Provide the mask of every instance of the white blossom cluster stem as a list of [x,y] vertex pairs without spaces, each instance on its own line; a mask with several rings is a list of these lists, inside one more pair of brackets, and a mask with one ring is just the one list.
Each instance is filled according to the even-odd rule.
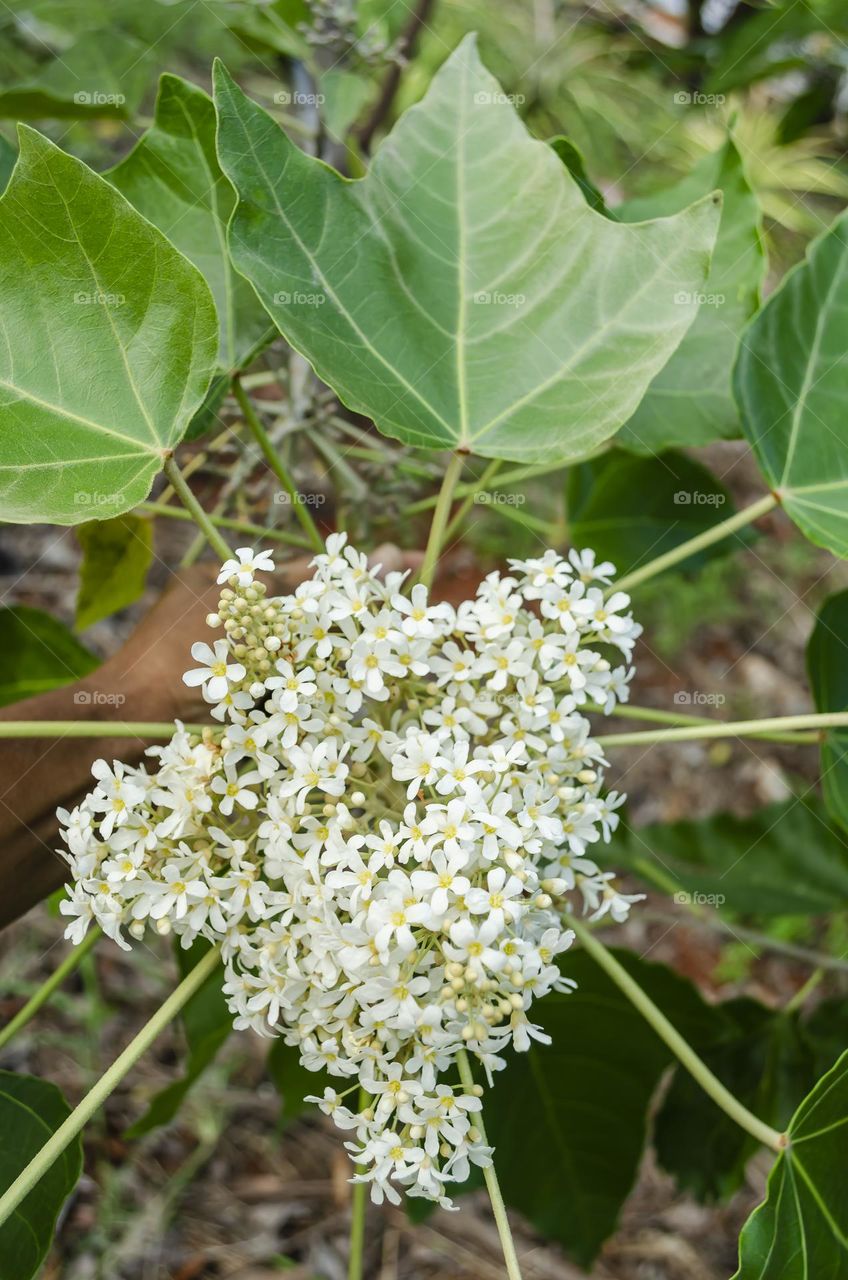
[[[207,620],[224,638],[195,645],[187,684],[199,686],[224,730],[220,740],[192,737],[179,724],[169,744],[148,750],[156,768],[95,764],[96,787],[74,812],[60,811],[74,883],[61,909],[71,918],[66,934],[79,943],[93,919],[123,947],[149,929],[178,934],[184,947],[200,936],[222,946],[225,992],[237,1027],[285,1037],[309,1070],[323,1070],[341,1083],[313,1099],[351,1137],[348,1145],[374,1200],[399,1200],[398,1188],[449,1205],[448,1187],[492,1158],[476,1124],[481,1089],[464,1089],[457,1077],[457,1056],[464,1047],[491,1080],[509,1046],[519,1051],[548,1038],[530,1016],[535,999],[572,986],[556,961],[574,937],[562,924],[562,903],[622,921],[632,902],[588,853],[611,836],[622,796],[602,793],[604,757],[580,708],[589,702],[609,709],[627,697],[632,649],[638,633],[625,594],[609,590],[614,568],[584,551],[512,562],[509,574],[491,573],[460,607],[431,603],[423,585],[404,591],[405,574],[380,575],[337,534],[314,562],[314,574],[290,595],[269,599],[256,573],[274,568],[268,554],[242,550],[222,567],[220,609]],[[360,1088],[370,1101],[359,1110]]]

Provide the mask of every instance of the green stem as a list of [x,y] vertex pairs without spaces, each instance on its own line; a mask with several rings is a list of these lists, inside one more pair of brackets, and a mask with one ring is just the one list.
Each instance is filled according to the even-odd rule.
[[466,459],[466,455],[456,452],[452,456],[444,475],[441,487],[437,498],[424,558],[418,580],[429,588],[432,583],[442,546],[455,489]]
[[[363,1263],[368,1186],[367,1182],[353,1182],[352,1187],[351,1219],[348,1266],[348,1280],[363,1280]],[[365,1090],[360,1086],[358,1108],[361,1113],[369,1104],[369,1097]],[[357,1174],[363,1171],[361,1165],[356,1165]]]
[[[512,484],[541,475],[550,475],[571,465],[565,462],[550,464],[526,465],[498,474],[497,479],[500,485]],[[416,514],[434,507],[438,500],[438,495],[431,495],[405,506],[400,515],[407,516]],[[484,487],[480,479],[456,486],[455,498],[464,498],[489,486],[494,478],[494,474]]]
[[[116,738],[132,737],[162,739],[168,739],[174,734],[176,727],[174,722],[124,722],[103,720],[89,721],[0,721],[0,739],[51,738],[55,737]],[[187,733],[201,735],[207,730],[222,732],[221,724],[212,725],[184,724]]]
[[848,712],[834,713],[812,713],[762,719],[722,722],[705,721],[701,724],[617,734],[599,735],[596,740],[606,746],[618,746],[730,737],[754,737],[781,731],[810,728],[826,729],[848,726]]
[[[494,1166],[492,1163],[483,1169],[483,1174],[499,1236],[509,1280],[522,1280],[521,1273],[505,1205]],[[468,1093],[473,1091],[475,1083],[467,1052],[462,1048],[458,1054],[458,1065],[461,1082]],[[489,1146],[481,1111],[477,1112],[474,1119],[475,1126],[479,1131],[483,1143]]]
[[8,1044],[22,1027],[26,1025],[50,997],[53,993],[78,966],[102,935],[99,927],[92,927],[81,944],[73,948],[61,963],[41,985],[35,993],[11,1020],[0,1031],[0,1051]]
[[233,394],[241,410],[246,423],[260,448],[267,463],[279,481],[290,500],[296,517],[302,525],[311,546],[319,553],[325,551],[324,542],[302,498],[265,429],[253,405],[237,376],[232,383]]
[[[304,536],[274,528],[267,527],[238,519],[214,515],[207,515],[208,521],[217,528],[229,529],[259,539],[268,539],[300,547],[308,547],[312,545]],[[186,511],[162,503],[150,501],[137,504],[136,510],[143,513],[182,521],[193,520],[193,516]]]
[[485,492],[491,482],[497,474],[502,464],[501,460],[495,459],[486,468],[470,493],[465,497],[447,528],[444,537],[445,544],[450,544],[458,532],[480,493]]
[[616,581],[608,591],[628,590],[728,536],[771,511],[778,503],[778,498],[770,493],[763,498],[653,560]]
[[[707,717],[681,713],[663,711],[658,709],[635,706],[628,704],[617,704],[609,714],[610,716],[657,723],[680,727],[688,725],[696,726],[716,723]],[[772,741],[793,744],[820,744],[821,736],[816,732],[772,733],[763,732],[752,736]],[[605,715],[603,708],[596,706],[587,706],[587,710]]]
[[784,1014],[792,1014],[801,1008],[809,995],[819,984],[825,975],[824,967],[820,966],[813,971],[801,987],[795,993],[783,1008]]
[[592,934],[591,930],[573,917],[566,917],[566,923],[574,932],[585,949],[641,1014],[713,1101],[737,1124],[761,1143],[780,1153],[787,1144],[786,1137],[756,1117],[734,1097],[698,1056],[692,1048],[638,984],[604,945]]
[[7,1220],[114,1090],[123,1078],[214,970],[220,959],[219,949],[213,948],[205,954],[107,1070],[9,1187],[0,1200],[0,1225]]
[[173,457],[169,457],[164,463],[164,472],[169,482],[187,510],[205,535],[211,547],[218,553],[223,561],[231,558],[231,549],[212,523],[193,493],[179,470]]

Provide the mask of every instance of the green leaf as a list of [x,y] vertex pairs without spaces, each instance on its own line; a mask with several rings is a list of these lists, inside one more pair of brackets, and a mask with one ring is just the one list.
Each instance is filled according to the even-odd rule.
[[848,1184],[845,1177],[846,1135],[848,1131],[848,1055],[847,1051],[800,1105],[788,1128],[789,1145],[771,1169],[765,1202],[756,1209],[746,1223],[740,1236],[739,1267],[732,1280],[844,1280],[848,1275]]
[[587,203],[591,208],[613,220],[618,221],[618,215],[609,209],[602,193],[592,181],[586,170],[583,152],[566,136],[557,136],[549,139],[549,144],[578,185]]
[[0,302],[5,340],[0,345],[0,502],[4,519],[17,522],[42,521],[64,524],[119,514],[144,499],[168,452],[176,446],[206,392],[216,356],[217,322],[210,292],[200,273],[106,181],[29,128],[20,126],[21,156],[0,205]]
[[335,139],[343,140],[351,127],[357,120],[374,95],[374,84],[364,76],[341,68],[331,68],[320,77],[319,85],[325,99],[322,109],[322,121],[327,132]]
[[848,839],[830,823],[821,803],[812,796],[767,806],[745,819],[725,813],[701,820],[620,829],[616,835],[614,852],[617,865],[627,867],[652,884],[711,905],[754,916],[825,914],[848,905]]
[[104,521],[91,521],[77,527],[77,535],[83,551],[80,585],[76,605],[75,628],[82,630],[136,601],[144,592],[147,574],[153,559],[153,537],[152,522],[134,514],[129,513]]
[[314,1110],[313,1104],[305,1103],[304,1098],[309,1095],[320,1096],[327,1085],[337,1085],[339,1081],[334,1081],[323,1071],[315,1072],[309,1071],[301,1065],[299,1051],[296,1046],[288,1046],[282,1038],[276,1038],[273,1043],[267,1057],[266,1065],[268,1073],[282,1099],[282,1120],[286,1125],[302,1114]]
[[39,610],[25,606],[0,609],[0,707],[75,681],[94,670],[100,663],[59,620]]
[[[222,990],[223,966],[218,966],[182,1010],[181,1018],[188,1046],[188,1055],[183,1076],[164,1088],[153,1097],[146,1112],[126,1133],[127,1138],[137,1138],[157,1127],[169,1123],[177,1113],[184,1099],[195,1082],[211,1063],[232,1031],[232,1017]],[[181,977],[185,978],[209,947],[205,941],[197,941],[189,949],[175,948]]]
[[848,452],[845,435],[848,418],[848,211],[808,248],[806,260],[788,273],[748,329],[742,341],[734,375],[734,387],[744,430],[769,484],[778,495],[787,513],[809,540],[843,557],[848,556]]
[[93,117],[124,117],[133,113],[141,100],[149,74],[150,48],[132,36],[106,27],[99,30],[87,31],[67,49],[41,65],[16,84],[7,85],[0,94],[0,115],[20,120]]
[[[759,1118],[782,1132],[796,1107],[816,1080],[814,1055],[795,1015],[784,1015],[745,997],[721,1004],[722,1019],[715,1042],[698,1046],[699,1056],[730,1091]],[[684,1187],[704,1201],[727,1197],[743,1183],[747,1161],[759,1145],[713,1103],[690,1074],[678,1066],[654,1123],[654,1143],[660,1163]]]
[[[817,710],[821,712],[845,712],[848,708],[848,594],[847,589],[828,598],[820,609],[807,649],[807,664],[811,688]],[[844,829],[848,831],[848,731],[828,731],[823,735],[821,751],[821,784],[826,805],[831,815]]]
[[[16,1210],[0,1227],[0,1270],[3,1280],[29,1280],[37,1274],[49,1250],[59,1212],[82,1173],[82,1146],[78,1136],[66,1148]],[[57,1086],[32,1076],[0,1071],[0,1130],[4,1136],[0,1148],[0,1192],[5,1191],[71,1112]]]
[[[575,546],[592,546],[600,557],[612,559],[620,573],[627,572],[677,546],[727,518],[734,511],[727,489],[705,468],[682,453],[672,451],[650,458],[640,458],[615,449],[570,469],[567,482],[566,497],[570,539]],[[727,540],[675,566],[679,572],[700,567],[710,556],[727,552]]]
[[273,337],[273,331],[251,285],[234,271],[226,246],[226,225],[236,199],[218,164],[215,145],[216,118],[213,102],[202,90],[174,75],[161,76],[153,123],[127,157],[105,175],[141,214],[161,230],[175,247],[199,269],[213,292],[220,324],[218,362],[229,373],[240,369],[261,339]]
[[[618,436],[619,444],[638,453],[654,453],[674,445],[699,446],[720,437],[739,436],[739,418],[733,398],[730,373],[743,329],[757,309],[767,264],[760,232],[760,212],[757,199],[746,178],[740,154],[730,138],[720,150],[704,159],[689,176],[670,190],[628,202],[614,211],[626,223],[675,213],[714,189],[723,191],[722,217],[711,266],[696,319],[671,359],[653,381],[639,407]],[[691,305],[691,297],[684,289],[679,295],[683,305]]]
[[246,97],[219,64],[215,72],[219,159],[239,195],[228,238],[235,266],[251,281],[279,328],[348,406],[373,418],[380,431],[412,444],[435,449],[454,447],[501,459],[554,461],[582,455],[609,436],[631,415],[649,382],[675,349],[694,318],[694,309],[674,305],[676,291],[702,289],[718,219],[717,198],[709,197],[673,218],[626,228],[589,209],[579,188],[547,143],[533,140],[496,82],[481,65],[471,36],[444,63],[422,102],[406,113],[378,151],[366,178],[350,182],[294,145],[263,110]]
[[[495,1147],[495,1164],[507,1204],[523,1212],[541,1233],[556,1240],[586,1268],[614,1228],[623,1203],[634,1182],[645,1143],[650,1103],[670,1060],[670,1052],[628,1000],[584,952],[565,955],[562,970],[579,984],[572,994],[548,996],[539,1006],[539,1018],[553,1043],[534,1047],[527,1053],[510,1053],[507,1071],[496,1075],[494,1087],[484,1101],[488,1136]],[[616,951],[616,956],[692,1043],[715,1040],[722,1012],[706,1005],[691,984],[664,967],[643,962],[630,953]]]

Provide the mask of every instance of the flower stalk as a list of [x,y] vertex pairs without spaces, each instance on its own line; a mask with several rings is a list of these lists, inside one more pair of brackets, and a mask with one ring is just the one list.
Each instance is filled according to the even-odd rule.
[[211,547],[225,560],[230,558],[231,554],[230,548],[192,492],[176,463],[172,455],[164,462],[164,472],[170,484],[190,515],[204,534]]
[[715,722],[705,721],[699,724],[615,734],[598,735],[596,741],[609,747],[730,737],[753,737],[796,730],[813,729],[821,730],[848,727],[848,712],[831,713],[807,713],[789,716],[726,722]]
[[219,949],[213,948],[207,952],[128,1045],[0,1198],[0,1225],[6,1221],[106,1100],[129,1071],[212,973],[220,960]]
[[457,452],[453,454],[446,470],[436,503],[425,553],[419,577],[420,582],[427,587],[431,586],[441,551],[455,490],[465,462],[465,455]]
[[[169,739],[174,736],[175,728],[174,722],[124,722],[107,720],[67,721],[50,720],[36,721],[11,721],[0,721],[0,739],[48,738],[61,737],[96,738],[135,738]],[[203,735],[209,732],[218,733],[224,732],[221,725],[185,724],[184,729],[191,734]]]
[[[207,515],[209,522],[217,528],[231,530],[257,540],[266,539],[297,547],[309,548],[312,543],[301,535],[273,527],[268,527],[233,518],[216,515]],[[195,518],[187,511],[161,502],[148,501],[137,504],[136,511],[141,513],[181,521],[190,521]]]
[[787,1137],[757,1118],[723,1085],[645,992],[605,946],[596,938],[588,927],[572,916],[565,916],[566,921],[585,949],[641,1014],[713,1101],[737,1124],[762,1144],[778,1152],[783,1151],[787,1144]]
[[[505,1205],[494,1165],[490,1164],[483,1168],[484,1181],[488,1192],[502,1248],[507,1274],[510,1280],[523,1280]],[[467,1052],[461,1049],[457,1059],[460,1078],[465,1089],[470,1094],[474,1088],[475,1083]],[[475,1124],[481,1135],[482,1142],[488,1146],[482,1112],[477,1112],[475,1119]]]
[[258,445],[268,465],[279,481],[290,500],[296,517],[302,526],[312,548],[320,554],[324,549],[324,541],[293,480],[274,446],[240,380],[237,376],[232,383],[232,390],[247,425]]

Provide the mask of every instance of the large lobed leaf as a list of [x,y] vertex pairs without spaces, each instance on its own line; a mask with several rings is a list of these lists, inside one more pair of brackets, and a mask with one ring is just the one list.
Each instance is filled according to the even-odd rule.
[[232,187],[219,168],[215,146],[216,117],[213,102],[201,89],[171,74],[161,76],[153,123],[132,151],[106,175],[111,183],[195,265],[209,284],[216,303],[220,328],[218,362],[224,370],[237,371],[271,327],[251,285],[234,271],[226,247],[226,225],[235,202]]
[[733,1280],[844,1280],[848,1275],[848,1182],[845,1177],[846,1136],[848,1132],[848,1050],[799,1106],[788,1127],[789,1146],[779,1157],[770,1174],[766,1198],[749,1219],[740,1236],[739,1268]]
[[466,449],[490,457],[545,461],[579,456],[613,434],[633,412],[648,384],[673,352],[695,317],[695,308],[677,304],[679,291],[701,291],[719,218],[719,195],[709,196],[674,217],[626,227],[589,208],[579,187],[549,145],[532,139],[497,83],[481,64],[471,36],[446,60],[422,102],[407,112],[378,151],[366,178],[352,182],[298,149],[263,110],[246,97],[219,64],[215,72],[219,159],[239,196],[230,231],[230,252],[284,335],[351,408],[372,417],[382,432],[421,447]]
[[67,524],[119,514],[144,498],[167,453],[178,443],[206,391],[216,358],[217,324],[213,299],[200,273],[107,182],[34,131],[20,127],[21,154],[0,205],[0,501],[3,519],[24,522],[39,520]]
[[734,387],[744,431],[770,484],[787,513],[810,540],[840,556],[848,556],[848,307],[848,211],[809,248],[805,261],[789,272],[745,333],[734,373]]

